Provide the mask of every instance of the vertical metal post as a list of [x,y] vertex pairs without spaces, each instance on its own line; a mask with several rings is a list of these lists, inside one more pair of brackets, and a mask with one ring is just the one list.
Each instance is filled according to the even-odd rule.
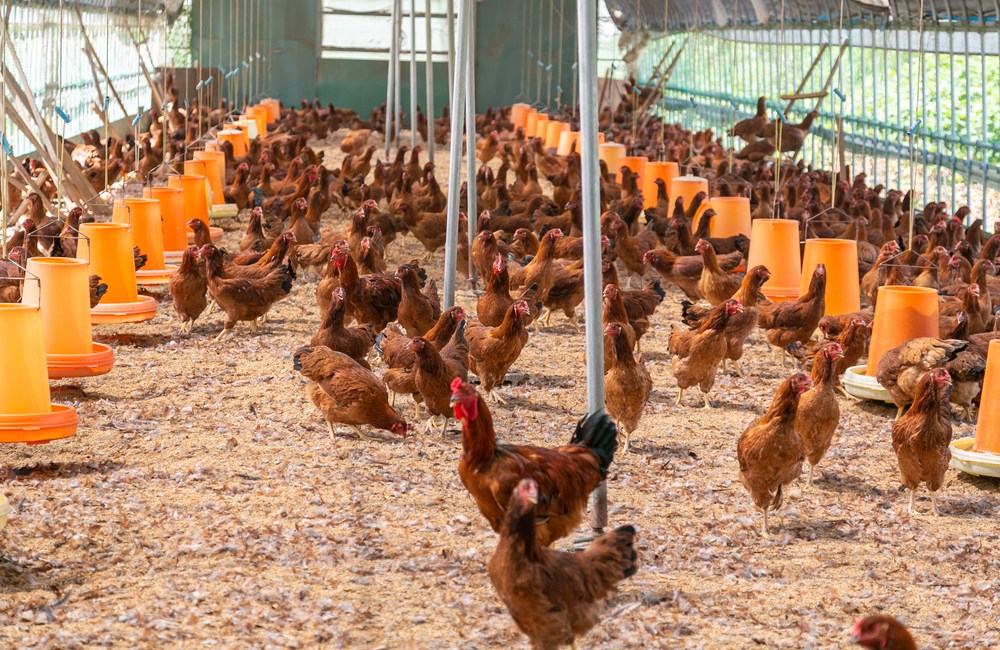
[[434,124],[434,96],[432,29],[432,21],[431,0],[425,0],[425,72],[426,94],[427,143],[428,160],[433,164],[435,151]]
[[461,117],[464,109],[464,89],[465,69],[468,63],[468,12],[465,7],[470,0],[460,0],[458,10],[458,31],[457,52],[452,83],[452,93],[450,129],[450,152],[448,186],[447,223],[444,276],[443,305],[445,309],[455,304],[457,252],[460,199],[460,183],[463,121]]
[[409,122],[411,130],[411,149],[416,147],[418,142],[418,136],[416,116],[417,114],[417,80],[416,57],[416,0],[410,0],[410,19],[409,23],[410,55],[409,64],[410,68],[409,72],[410,86],[410,117]]
[[[468,0],[468,24],[467,35],[468,59],[465,73],[466,87],[465,91],[467,171],[467,210],[468,222],[467,226],[468,246],[470,253],[477,235],[477,214],[476,155],[477,151],[475,66],[476,22],[476,12],[477,0]],[[470,286],[475,287],[476,268],[470,254],[468,264]]]
[[402,0],[394,0],[395,10],[395,18],[393,28],[393,39],[396,54],[394,64],[394,95],[395,99],[394,134],[394,139],[398,148],[402,127],[401,77],[401,36],[402,14]]
[[448,72],[449,94],[449,106],[453,117],[455,113],[455,89],[454,85],[455,73],[455,24],[456,20],[454,4],[454,0],[447,0],[447,21],[448,43]]
[[[592,0],[577,0],[580,95],[581,193],[584,238],[585,336],[587,355],[587,397],[588,411],[593,413],[604,409],[604,389],[600,222],[600,196],[597,136],[598,128],[597,101],[597,34],[596,3]],[[607,525],[607,486],[603,481],[590,497],[591,527],[598,533]]]
[[[389,57],[387,65],[388,70],[387,75],[387,89],[385,113],[385,150],[387,159],[391,149],[393,128],[394,98],[395,82],[394,84],[396,49],[397,43],[395,39],[391,39]],[[391,20],[393,26],[395,24],[396,2],[394,0],[392,7],[392,15]],[[394,28],[391,28],[391,33],[394,33]]]

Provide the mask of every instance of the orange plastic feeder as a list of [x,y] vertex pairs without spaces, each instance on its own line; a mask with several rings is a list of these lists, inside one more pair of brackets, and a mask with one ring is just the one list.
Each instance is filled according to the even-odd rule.
[[232,129],[228,129],[218,132],[218,139],[225,142],[229,142],[233,147],[233,153],[234,157],[241,158],[247,155],[248,146],[242,130]]
[[147,258],[146,263],[142,269],[136,270],[136,283],[144,286],[160,285],[168,283],[171,276],[176,272],[178,267],[166,265],[164,259],[161,212],[159,200],[148,198],[126,198],[123,203],[116,203],[112,219],[113,223],[122,223],[130,227],[134,243]]
[[144,195],[148,198],[153,198],[160,202],[161,227],[164,252],[164,259],[166,263],[176,264],[180,262],[183,252],[187,245],[186,229],[184,215],[183,190],[178,187],[149,187],[144,190]]
[[40,307],[49,379],[69,377],[90,377],[105,374],[113,368],[115,352],[108,346],[93,342],[89,293],[89,265],[84,260],[67,258],[36,257],[28,260],[27,271],[38,277],[39,282],[25,283],[22,304]]
[[556,151],[557,155],[564,156],[568,156],[573,150],[575,145],[576,151],[579,152],[580,145],[579,140],[580,133],[577,131],[563,130],[559,136],[559,142]]
[[825,315],[839,315],[860,310],[860,298],[857,245],[854,240],[816,238],[807,240],[805,244],[800,289],[800,295],[806,293],[815,267],[820,263],[825,264],[827,271],[827,282],[825,294]]
[[209,174],[209,163],[203,160],[188,160],[184,162],[184,175],[197,176],[203,176],[205,180],[204,185],[204,198],[206,205],[206,211],[210,213],[212,206],[212,192]]
[[532,137],[538,122],[540,115],[536,109],[530,108],[527,113],[524,129],[526,137]]
[[622,166],[628,167],[631,171],[639,176],[637,182],[640,192],[644,186],[645,171],[648,162],[648,158],[644,156],[624,156],[619,159],[619,168]]
[[185,224],[192,219],[199,219],[208,227],[208,207],[205,186],[205,177],[201,175],[169,176],[168,185],[172,187],[179,187],[183,190],[184,213]]
[[527,117],[531,108],[528,104],[522,103],[516,103],[511,106],[511,121],[515,129],[519,127],[526,127]]
[[599,153],[599,160],[604,161],[612,178],[617,179],[620,174],[621,160],[626,154],[626,148],[624,144],[613,142],[598,145]]
[[267,114],[266,110],[259,106],[255,106],[246,109],[243,115],[243,119],[251,119],[255,121],[258,135],[266,134],[267,128]]
[[757,265],[764,265],[771,272],[771,277],[762,287],[762,293],[774,302],[792,301],[798,298],[801,279],[800,254],[798,221],[779,219],[758,219],[753,221],[747,268],[751,269]]
[[711,237],[725,238],[743,234],[749,238],[752,234],[750,200],[746,197],[718,197],[710,200],[710,207],[716,212],[716,216],[711,219],[710,230]]
[[546,127],[544,149],[557,149],[559,144],[561,133],[569,131],[569,124],[563,122],[553,121],[548,121]]
[[18,304],[0,304],[0,333],[5,340],[18,342],[7,347],[0,362],[0,443],[22,442],[38,444],[75,435],[78,423],[77,413],[72,407],[52,403],[49,389],[41,311],[37,306]]
[[99,275],[108,286],[108,290],[99,305],[91,310],[92,323],[98,324],[140,322],[152,319],[156,313],[156,300],[150,296],[138,296],[136,278],[132,236],[128,226],[118,223],[89,223],[81,225],[80,231],[85,237],[79,238],[79,256],[89,261],[89,274]]
[[1000,338],[990,341],[988,351],[986,372],[981,395],[981,402],[973,451],[1000,454]]
[[885,353],[905,342],[918,337],[939,337],[938,291],[929,288],[902,286],[884,286],[879,288],[870,344],[867,371],[866,375],[874,377],[880,360]]
[[658,179],[663,180],[667,192],[671,192],[672,182],[679,174],[679,165],[675,162],[665,162],[651,161],[646,164],[643,180],[642,189],[645,201],[644,208],[655,207],[657,200],[658,189],[655,181]]
[[535,127],[531,134],[532,137],[544,139],[548,123],[550,119],[549,115],[539,113],[536,118]]
[[269,123],[276,123],[280,118],[280,101],[272,98],[263,99],[261,103],[267,108],[269,116]]
[[[704,178],[693,176],[677,176],[672,181],[669,190],[669,194],[671,201],[675,201],[677,197],[682,197],[685,210],[690,206],[695,196],[700,192],[704,192],[708,197],[708,181]],[[708,206],[708,201],[703,201],[692,221],[692,232],[697,230],[700,220],[701,215]]]
[[225,158],[224,153],[215,151],[206,151],[195,151],[193,155],[196,160],[205,162],[206,166],[205,174],[212,194],[211,205],[220,205],[225,204],[225,200],[223,192],[223,184],[225,176]]

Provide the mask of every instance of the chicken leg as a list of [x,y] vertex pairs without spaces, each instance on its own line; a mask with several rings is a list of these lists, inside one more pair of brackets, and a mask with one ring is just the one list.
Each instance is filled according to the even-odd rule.
[[708,393],[703,393],[704,403],[703,410],[711,410],[711,404]]
[[328,431],[329,436],[332,442],[336,442],[335,437],[335,431],[333,423],[329,421],[327,421]]
[[764,507],[763,512],[763,521],[762,536],[766,538],[770,537],[769,536],[768,525],[768,509]]
[[807,481],[807,485],[810,486],[812,485],[815,466],[810,464],[809,469],[809,471]]
[[929,493],[931,497],[932,511],[935,517],[940,516],[936,503],[936,494],[933,490]]
[[675,404],[677,406],[681,406],[684,389],[680,387],[678,393],[677,398]]
[[914,489],[910,491],[910,496],[909,505],[907,510],[908,514],[913,515],[913,509],[915,504],[915,500],[916,490]]

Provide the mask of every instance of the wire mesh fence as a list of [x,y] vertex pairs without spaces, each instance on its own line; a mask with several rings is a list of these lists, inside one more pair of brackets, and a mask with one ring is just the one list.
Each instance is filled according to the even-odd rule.
[[[970,219],[1000,217],[1000,62],[1000,31],[995,21],[956,24],[940,21],[923,27],[913,24],[867,24],[857,21],[847,25],[823,24],[708,29],[668,35],[652,41],[643,58],[639,73],[647,80],[670,43],[684,44],[684,53],[666,87],[660,107],[666,118],[697,129],[712,128],[721,136],[729,125],[753,113],[758,96],[766,95],[772,119],[782,109],[789,122],[797,122],[816,106],[819,114],[800,155],[808,164],[836,170],[835,123],[841,117],[847,164],[854,173],[867,173],[869,183],[909,189],[912,176],[919,203],[942,200],[953,206],[970,205]],[[791,101],[780,96],[821,94],[832,71],[826,95]]]

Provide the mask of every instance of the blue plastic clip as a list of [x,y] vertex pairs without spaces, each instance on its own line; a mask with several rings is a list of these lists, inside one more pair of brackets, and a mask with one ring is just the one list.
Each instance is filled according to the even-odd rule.
[[263,56],[261,54],[258,50],[255,54],[256,58],[259,59]]
[[248,61],[245,61],[241,62],[243,67],[246,69],[247,69],[250,67],[250,63]]
[[839,88],[834,88],[833,92],[842,102],[846,102],[846,98]]
[[220,72],[221,74],[225,75],[226,73],[226,71],[224,67],[220,65],[218,65],[217,68]]
[[203,87],[204,86],[204,82],[203,81],[199,81],[196,85],[196,91],[200,91]]
[[184,102],[185,108],[189,108],[190,104],[190,103],[189,99],[185,99]]
[[136,127],[139,123],[142,117],[142,113],[140,110],[140,112],[136,114],[135,118],[132,120],[131,125],[132,127]]
[[12,156],[13,152],[11,147],[5,134],[2,137],[2,146],[4,150],[7,154]]
[[528,50],[527,53],[529,57],[534,57],[534,53],[530,50]]
[[913,125],[907,132],[907,136],[913,136],[919,129],[922,123],[922,119],[917,119]]
[[541,60],[537,60],[537,62],[536,62],[539,67],[544,68],[545,66],[545,65]]
[[638,87],[634,86],[632,88],[634,94],[638,96],[641,96],[641,92]]
[[561,85],[557,84],[556,87],[557,93],[560,93],[560,95],[563,91],[563,87],[562,89]]
[[210,75],[204,83],[205,87],[206,87],[212,83],[214,79],[214,75]]
[[577,62],[574,62],[571,67],[571,69],[576,70],[578,65]]
[[57,115],[66,123],[70,123],[70,118],[61,107],[56,106],[54,110]]
[[110,101],[110,97],[106,96],[105,96],[104,100],[103,111],[107,111]]
[[734,109],[738,110],[739,106],[738,105],[734,100],[730,99],[729,102]]
[[776,112],[781,121],[787,124],[788,122],[787,118],[786,117],[781,110],[776,111]]

